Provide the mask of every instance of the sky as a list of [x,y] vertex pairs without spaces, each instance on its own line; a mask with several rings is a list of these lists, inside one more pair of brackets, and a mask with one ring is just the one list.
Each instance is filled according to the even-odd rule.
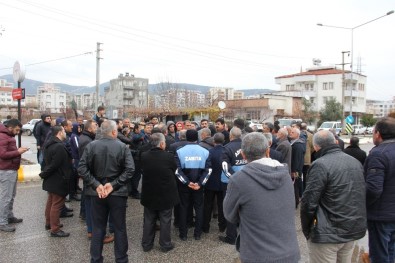
[[[395,8],[395,0],[372,1],[368,0],[336,0],[332,1],[314,0],[286,0],[278,1],[246,0],[209,0],[191,1],[181,0],[107,1],[75,0],[61,1],[39,0],[0,0],[0,75],[12,74],[12,68],[16,60],[25,65],[27,78],[50,83],[64,83],[73,85],[96,86],[96,42],[102,42],[100,56],[100,84],[116,78],[121,73],[128,72],[136,77],[149,79],[149,83],[168,82],[186,83],[217,87],[232,87],[236,89],[279,89],[274,77],[297,73],[313,66],[313,58],[320,59],[323,66],[341,64],[343,51],[351,51],[351,30],[317,26],[317,22],[328,25],[351,28],[384,15]],[[395,33],[395,13],[357,28],[353,32],[353,68],[367,76],[367,99],[391,100],[395,93]],[[346,57],[346,62],[350,62],[352,57]]]

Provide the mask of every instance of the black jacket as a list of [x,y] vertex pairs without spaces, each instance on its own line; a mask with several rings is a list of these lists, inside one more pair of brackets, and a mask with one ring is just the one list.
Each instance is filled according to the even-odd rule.
[[301,222],[304,235],[314,243],[344,243],[362,238],[366,232],[366,227],[365,184],[362,165],[354,158],[342,152],[338,145],[332,145],[318,151],[319,157],[312,165],[308,172],[306,186],[301,203]]
[[63,197],[68,194],[69,186],[69,180],[72,173],[72,159],[63,142],[56,137],[51,137],[46,145],[45,152],[45,162],[46,164],[43,171],[40,173],[40,177],[44,179],[43,184],[43,190]]
[[37,146],[44,146],[44,143],[46,139],[48,133],[50,132],[51,128],[51,124],[44,121],[42,121],[36,126],[35,136],[37,144]]
[[355,158],[360,161],[363,166],[367,155],[365,151],[361,150],[359,146],[351,146],[351,145],[344,149],[344,151],[345,153]]
[[86,195],[93,196],[97,196],[96,188],[101,184],[111,183],[114,190],[111,194],[118,196],[128,196],[127,182],[131,179],[135,169],[134,162],[130,150],[126,145],[119,141],[104,135],[101,139],[91,142],[86,146],[81,158],[78,169],[79,174],[83,179],[87,186]]
[[79,147],[78,149],[79,153],[79,157],[81,158],[86,146],[95,139],[95,134],[91,133],[92,132],[86,131],[84,130],[80,136],[79,141]]
[[146,152],[142,153],[142,157],[141,166],[143,174],[142,180],[141,203],[144,207],[154,210],[165,210],[170,209],[179,202],[179,199],[176,181],[174,174],[177,168],[174,155],[159,148],[154,148]]

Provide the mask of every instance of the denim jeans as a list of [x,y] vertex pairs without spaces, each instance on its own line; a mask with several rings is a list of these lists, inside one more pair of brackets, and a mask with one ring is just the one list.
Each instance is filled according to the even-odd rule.
[[13,212],[13,205],[16,193],[17,175],[17,170],[0,170],[0,225],[8,225],[8,218],[14,217]]
[[368,220],[369,247],[369,254],[371,263],[391,263],[395,262],[395,222],[384,222],[372,221]]

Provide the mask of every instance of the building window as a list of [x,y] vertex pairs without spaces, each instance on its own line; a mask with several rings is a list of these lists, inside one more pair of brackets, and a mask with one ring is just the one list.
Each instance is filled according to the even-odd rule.
[[291,91],[295,90],[295,85],[286,85],[286,91]]
[[328,89],[328,85],[327,84],[329,83],[325,82],[324,81],[322,88],[323,86],[323,90],[327,90]]
[[333,82],[329,82],[328,84],[328,88],[329,90],[333,90],[333,85],[334,87],[333,83],[334,84]]
[[51,99],[51,95],[46,95],[46,99]]

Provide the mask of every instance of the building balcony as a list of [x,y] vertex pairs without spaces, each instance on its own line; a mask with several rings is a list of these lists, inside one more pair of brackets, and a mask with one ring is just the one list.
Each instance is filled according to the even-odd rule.
[[137,88],[134,86],[123,86],[123,89],[126,90],[133,90]]

